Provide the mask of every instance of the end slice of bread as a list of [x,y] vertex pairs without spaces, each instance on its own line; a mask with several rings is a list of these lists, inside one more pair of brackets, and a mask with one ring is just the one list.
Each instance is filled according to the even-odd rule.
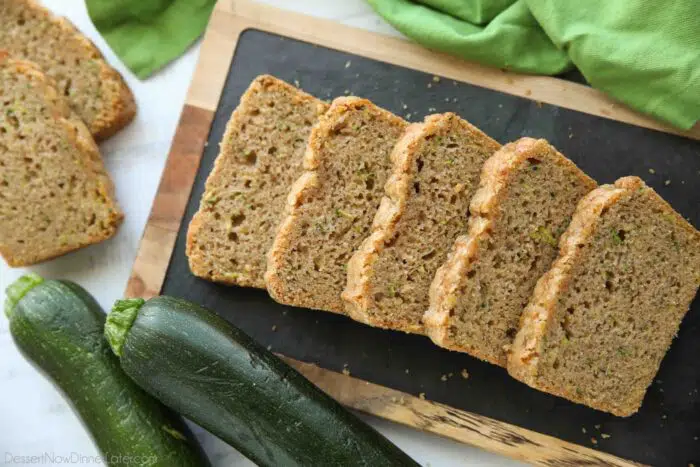
[[436,274],[430,290],[430,306],[424,317],[426,332],[437,345],[463,352],[505,367],[506,357],[504,347],[510,344],[516,332],[521,313],[527,304],[538,278],[547,271],[556,256],[559,237],[566,228],[579,200],[596,186],[595,182],[544,140],[524,138],[503,147],[484,163],[479,188],[471,202],[468,234],[457,239],[449,258]]
[[123,216],[113,197],[113,186],[104,168],[97,146],[85,125],[72,111],[52,80],[43,74],[37,66],[28,62],[8,58],[6,54],[0,53],[0,145],[2,156],[0,160],[0,253],[10,266],[27,266],[109,238],[114,234]]
[[275,300],[290,305],[342,313],[345,308],[340,296],[345,284],[347,263],[352,254],[368,234],[383,193],[383,188],[391,168],[390,153],[408,123],[365,99],[346,97],[336,99],[311,133],[304,161],[305,171],[295,183],[288,198],[285,216],[268,255],[268,265],[265,277],[268,291]]
[[100,52],[89,39],[77,30],[67,19],[56,16],[33,0],[0,0],[0,48],[9,52],[11,56],[36,63],[44,73],[53,78],[59,91],[67,100],[72,108],[85,123],[95,139],[101,140],[109,137],[130,123],[137,111],[133,95],[121,76],[115,69],[108,65]]
[[427,116],[424,122],[410,125],[392,152],[393,166],[380,207],[374,219],[372,231],[352,257],[348,265],[347,286],[341,297],[348,303],[347,311],[351,318],[373,326],[418,333],[423,332],[422,317],[428,306],[428,291],[436,270],[444,261],[457,236],[466,230],[469,203],[478,185],[482,164],[501,146],[477,128],[452,113]]
[[187,254],[192,272],[199,277],[227,284],[261,288],[266,287],[263,278],[266,266],[266,254],[271,245],[284,209],[286,198],[293,183],[302,172],[302,163],[308,137],[312,127],[327,109],[325,103],[272,76],[261,75],[252,82],[229,121],[214,168],[208,178],[199,210],[189,225],[187,241]]
[[671,208],[660,196],[636,177],[625,177],[610,185],[601,186],[584,198],[578,206],[570,226],[561,239],[559,256],[551,268],[539,281],[521,320],[520,328],[509,353],[508,370],[512,376],[535,388],[620,416],[628,416],[636,412],[700,285],[700,233]]

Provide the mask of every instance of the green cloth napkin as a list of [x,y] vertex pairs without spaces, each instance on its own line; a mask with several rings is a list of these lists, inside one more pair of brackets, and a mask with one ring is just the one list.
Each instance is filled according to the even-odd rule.
[[86,0],[87,9],[93,23],[110,46],[130,70],[143,80],[182,54],[204,31],[216,0]]
[[576,66],[592,86],[635,108],[683,129],[690,129],[700,117],[700,3],[696,0],[504,0],[368,0],[375,10],[401,32],[428,47],[492,66],[528,73],[556,74]]

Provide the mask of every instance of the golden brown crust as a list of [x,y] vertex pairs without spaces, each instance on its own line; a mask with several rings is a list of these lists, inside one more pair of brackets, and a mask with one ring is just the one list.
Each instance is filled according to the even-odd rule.
[[[192,273],[201,278],[228,285],[235,285],[244,287],[265,288],[263,277],[255,275],[245,274],[240,271],[226,274],[216,270],[212,270],[206,260],[198,251],[196,247],[199,243],[206,240],[200,240],[203,231],[210,222],[222,222],[211,218],[207,210],[206,202],[202,201],[200,208],[189,224],[186,245],[186,253]],[[272,93],[283,93],[290,94],[294,105],[304,105],[313,104],[317,105],[317,116],[321,116],[328,108],[327,104],[287,83],[269,75],[260,75],[253,80],[246,91],[242,96],[240,105],[234,110],[228,123],[222,141],[228,141],[234,139],[241,130],[241,126],[247,117],[245,115],[248,106],[253,105],[248,102],[261,92]],[[227,183],[220,179],[225,176],[225,169],[237,155],[229,152],[223,145],[207,181],[203,201],[216,186]],[[261,237],[266,233],[260,232]]]
[[106,200],[109,213],[107,228],[96,235],[92,235],[84,241],[67,245],[54,245],[48,250],[37,249],[29,256],[17,256],[10,248],[6,248],[0,245],[0,253],[10,267],[19,267],[28,266],[52,259],[92,244],[98,243],[113,237],[125,216],[114,200],[114,185],[105,170],[98,147],[84,123],[70,108],[56,90],[55,84],[51,78],[43,73],[37,65],[29,61],[11,58],[6,52],[0,50],[0,67],[13,69],[13,73],[22,74],[28,76],[36,86],[41,86],[37,91],[43,93],[46,103],[55,119],[57,124],[64,127],[66,141],[69,145],[77,148],[77,152],[83,157],[81,161],[86,170],[92,174],[97,180],[97,189],[102,197]]
[[[454,310],[458,300],[460,286],[470,266],[479,260],[480,246],[495,228],[494,220],[491,214],[503,200],[511,177],[522,164],[526,163],[529,158],[538,158],[552,150],[550,145],[543,139],[538,140],[527,137],[506,145],[485,162],[481,176],[480,186],[470,204],[471,219],[468,234],[457,239],[447,261],[437,272],[430,289],[430,305],[424,316],[425,332],[437,345],[452,350],[468,353],[478,358],[500,366],[506,367],[506,354],[498,356],[485,354],[476,346],[456,342],[450,335],[449,330]],[[551,158],[552,162],[569,168],[571,173],[575,174],[580,184],[595,188],[596,183],[577,168],[573,162],[557,153],[559,157]]]
[[635,192],[644,191],[660,207],[661,215],[673,219],[675,225],[695,237],[694,242],[700,246],[700,233],[684,219],[664,200],[649,188],[637,177],[625,177],[617,180],[613,185],[604,185],[594,190],[580,201],[569,227],[561,239],[559,256],[549,271],[540,278],[529,303],[521,318],[520,329],[508,353],[508,371],[510,375],[534,388],[619,416],[630,416],[638,410],[642,402],[644,391],[640,393],[640,397],[617,405],[593,400],[584,394],[566,386],[552,384],[538,377],[538,364],[546,343],[546,339],[552,327],[559,325],[556,316],[557,303],[560,295],[570,287],[572,269],[583,259],[582,246],[590,243],[603,214],[619,201]]
[[338,125],[342,125],[345,113],[366,108],[379,117],[394,124],[404,126],[405,122],[400,118],[389,112],[376,106],[368,100],[356,97],[341,97],[334,100],[328,110],[313,129],[310,135],[304,158],[304,172],[294,184],[288,196],[284,216],[272,246],[268,253],[267,270],[265,274],[265,281],[269,294],[278,302],[290,305],[340,313],[344,313],[344,305],[338,296],[338,303],[320,303],[315,297],[300,293],[294,286],[283,279],[281,274],[285,267],[285,255],[292,248],[299,219],[300,207],[311,199],[323,182],[318,175],[318,169],[321,163],[321,148],[324,143],[333,133]]
[[[58,28],[62,37],[70,38],[79,50],[84,60],[95,64],[99,67],[100,87],[99,94],[100,108],[98,113],[92,118],[85,118],[86,114],[76,103],[71,102],[76,112],[85,120],[86,125],[96,140],[101,141],[113,135],[130,123],[134,118],[136,111],[136,104],[133,94],[119,72],[108,64],[99,49],[67,19],[55,15],[34,0],[11,0],[16,3],[15,8],[22,8],[33,16]],[[51,74],[50,66],[42,68],[45,73]],[[71,47],[71,51],[76,51],[76,47]]]

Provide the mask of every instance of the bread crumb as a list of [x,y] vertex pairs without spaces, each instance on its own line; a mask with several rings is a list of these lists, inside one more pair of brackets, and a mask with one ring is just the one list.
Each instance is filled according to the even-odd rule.
[[436,83],[440,82],[441,78],[438,76],[433,76],[432,78],[433,82],[437,82]]
[[345,63],[345,67],[346,69],[350,67],[351,65],[351,61],[349,60]]
[[447,97],[443,100],[446,102],[449,102],[450,101],[449,97]]
[[666,419],[667,417],[666,413],[665,415],[664,413],[661,417],[662,419]]
[[287,310],[284,310],[282,313],[283,316],[286,316],[287,314]]
[[272,348],[272,346],[270,345],[269,346],[268,344],[267,349],[269,352]]
[[597,424],[593,426],[598,430],[600,430],[601,426],[600,424]]
[[428,110],[430,112],[435,112],[436,110],[437,109],[433,107],[429,107]]
[[428,88],[432,88],[432,83],[428,83],[427,86]]
[[405,119],[408,120],[411,118],[412,114],[413,113],[408,113],[405,115]]
[[652,174],[652,175],[656,173],[655,169],[651,168],[647,171],[651,174]]
[[409,374],[409,369],[405,369],[405,373],[408,374]]
[[406,104],[403,104],[402,107],[405,111],[408,107]]
[[587,432],[586,428],[584,427],[582,427],[581,430],[583,434],[586,434]]
[[611,437],[612,436],[606,433],[601,433],[601,435],[600,435],[602,439],[607,439]]
[[573,133],[569,133],[568,138],[571,139],[572,139],[574,135]]
[[591,439],[591,443],[595,445],[597,445],[597,439],[593,437]]
[[425,398],[425,394],[426,393],[422,392],[420,394],[419,392],[419,397],[421,400],[425,400],[426,396]]
[[447,375],[445,374],[443,374],[440,379],[444,382],[447,381]]
[[543,103],[540,101],[535,101],[536,104],[538,108],[542,108],[543,107]]
[[300,88],[300,83],[296,78],[294,81],[294,85],[298,88]]
[[458,83],[456,83],[458,82],[453,80],[452,82],[453,86],[457,86]]
[[275,332],[276,332],[277,328],[276,324],[275,326],[274,324],[271,328],[272,331]]
[[454,103],[458,102],[458,98],[456,97],[454,98],[453,98],[452,102],[453,100],[453,104]]
[[671,180],[666,180],[664,183],[665,186],[667,186],[671,184]]
[[498,108],[503,108],[503,104],[498,104]]
[[350,372],[349,367],[348,369],[346,365],[342,370],[342,373],[347,376],[350,376],[351,373]]
[[205,141],[204,146],[205,148],[208,147],[208,141]]
[[463,379],[467,379],[469,378],[469,374],[467,370],[466,369],[462,369],[461,371],[461,375]]
[[349,95],[350,93],[349,89],[345,89],[344,92],[345,95]]

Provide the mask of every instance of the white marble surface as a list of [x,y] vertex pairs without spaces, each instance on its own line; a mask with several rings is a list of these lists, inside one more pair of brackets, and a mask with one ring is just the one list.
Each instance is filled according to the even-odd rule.
[[[71,279],[86,287],[106,309],[122,294],[166,157],[184,99],[198,56],[198,46],[194,46],[182,57],[155,76],[145,81],[139,81],[123,67],[97,33],[89,20],[82,0],[43,0],[45,4],[56,12],[68,17],[85,33],[91,37],[108,58],[124,75],[136,96],[139,108],[138,117],[128,128],[102,145],[102,152],[117,189],[117,196],[126,214],[125,222],[114,240],[66,256],[30,269],[46,277]],[[2,316],[0,320],[0,465],[13,465],[9,456],[27,456],[48,453],[59,456],[70,456],[73,452],[85,456],[97,456],[96,448],[63,398],[40,374],[21,357],[11,340],[6,319]],[[422,464],[428,466],[479,465],[517,465],[508,459],[438,437],[426,434],[376,418],[362,416]],[[397,33],[380,19],[362,0],[343,1],[311,0],[300,2],[289,0],[266,0],[277,6],[331,19],[350,25],[390,34]],[[196,426],[195,431],[215,466],[242,466],[251,464],[234,450]],[[10,269],[0,260],[0,291],[27,270]]]

